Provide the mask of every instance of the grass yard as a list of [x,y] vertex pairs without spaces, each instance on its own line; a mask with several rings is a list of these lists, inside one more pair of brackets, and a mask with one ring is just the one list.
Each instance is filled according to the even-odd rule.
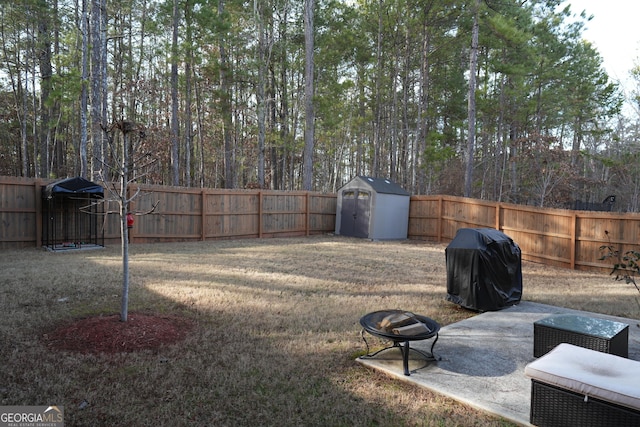
[[[151,350],[97,354],[58,350],[47,344],[47,338],[55,329],[77,319],[120,313],[121,259],[119,246],[86,252],[50,253],[36,248],[0,253],[0,405],[64,405],[66,426],[507,426],[510,424],[441,396],[366,368],[353,360],[364,352],[358,319],[368,312],[388,308],[400,308],[426,315],[445,325],[475,315],[444,300],[446,293],[445,246],[413,241],[379,242],[335,236],[319,236],[306,238],[258,239],[131,246],[130,313],[185,318],[192,326],[179,342]],[[638,319],[637,291],[630,285],[614,281],[611,276],[559,269],[523,262],[523,300]],[[372,337],[370,344],[382,345]]]

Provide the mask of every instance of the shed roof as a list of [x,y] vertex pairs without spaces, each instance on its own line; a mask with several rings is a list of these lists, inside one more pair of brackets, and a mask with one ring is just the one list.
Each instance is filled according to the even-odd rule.
[[377,178],[365,176],[359,176],[355,178],[360,180],[370,186],[375,192],[382,194],[394,194],[399,195],[410,196],[410,193],[405,190],[397,184],[389,179],[383,178]]
[[49,184],[43,188],[43,198],[49,199],[57,195],[64,196],[69,196],[81,194],[88,194],[97,197],[103,197],[104,191],[103,187],[84,178],[80,177],[73,177],[54,182]]

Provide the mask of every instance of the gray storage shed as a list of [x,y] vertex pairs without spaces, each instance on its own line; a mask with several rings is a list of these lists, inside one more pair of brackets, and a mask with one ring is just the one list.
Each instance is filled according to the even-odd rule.
[[397,184],[387,179],[357,176],[339,190],[337,200],[336,223],[335,233],[340,235],[381,240],[406,239],[408,232],[410,194]]

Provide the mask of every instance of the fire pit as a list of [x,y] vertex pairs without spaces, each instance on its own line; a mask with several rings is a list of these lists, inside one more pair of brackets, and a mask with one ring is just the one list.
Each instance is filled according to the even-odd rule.
[[[440,329],[440,325],[433,319],[401,310],[382,310],[367,314],[360,319],[360,324],[362,327],[361,336],[367,348],[367,355],[360,358],[371,358],[386,350],[398,347],[402,353],[403,361],[404,374],[409,376],[408,361],[409,350],[412,350],[422,355],[428,361],[433,361],[438,359],[433,354],[433,349],[438,339],[438,333]],[[369,347],[364,334],[365,331],[376,337],[392,341],[392,346],[386,347],[374,353],[369,353]],[[426,340],[435,337],[429,353],[410,347],[410,341]]]

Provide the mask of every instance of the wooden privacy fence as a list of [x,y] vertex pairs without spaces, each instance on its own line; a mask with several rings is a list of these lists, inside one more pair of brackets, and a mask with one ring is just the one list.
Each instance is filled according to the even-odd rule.
[[153,214],[137,216],[132,235],[136,242],[186,241],[191,240],[207,240],[223,238],[297,236],[324,233],[334,230],[336,210],[336,195],[311,192],[298,192],[242,190],[195,189],[155,186],[146,186],[141,188],[143,194],[130,206],[133,212],[148,212],[157,202],[157,207]]
[[[637,248],[640,234],[640,214],[578,211],[540,208],[449,196],[411,196],[410,203],[408,238],[446,243],[453,239],[458,228],[495,228],[510,236],[521,247],[523,259],[566,268],[588,270],[610,270],[610,262],[598,260],[601,256],[600,246],[610,243],[624,251]],[[336,194],[250,190],[195,189],[158,186],[141,186],[142,194],[132,205],[132,211],[146,212],[158,203],[153,214],[137,216],[132,231],[132,243],[208,240],[253,237],[299,236],[334,232],[335,227],[336,207]],[[42,243],[42,211],[41,188],[51,181],[5,177],[0,177],[0,248],[39,247]],[[106,245],[119,243],[119,216],[109,214],[102,223]]]
[[[157,202],[157,207],[151,214],[136,216],[131,235],[133,243],[182,241],[250,237],[274,237],[310,235],[335,231],[336,195],[310,192],[284,192],[272,191],[195,189],[159,186],[140,186],[141,193],[130,206],[131,211],[140,213],[150,211]],[[51,181],[5,177],[0,177],[0,249],[42,246],[42,202],[41,189]],[[107,215],[100,222],[106,245],[117,244],[120,240],[119,215]],[[105,206],[105,211],[118,211],[114,201]],[[105,191],[105,199],[109,199],[109,191]]]
[[584,270],[610,271],[612,266],[610,261],[598,260],[602,255],[601,246],[611,244],[623,251],[640,248],[640,214],[630,213],[623,214],[555,209],[545,209],[526,206],[447,196],[412,196],[410,206],[409,237],[442,242],[448,242],[452,240],[458,228],[496,228],[509,236],[521,247],[522,259],[565,268]]

